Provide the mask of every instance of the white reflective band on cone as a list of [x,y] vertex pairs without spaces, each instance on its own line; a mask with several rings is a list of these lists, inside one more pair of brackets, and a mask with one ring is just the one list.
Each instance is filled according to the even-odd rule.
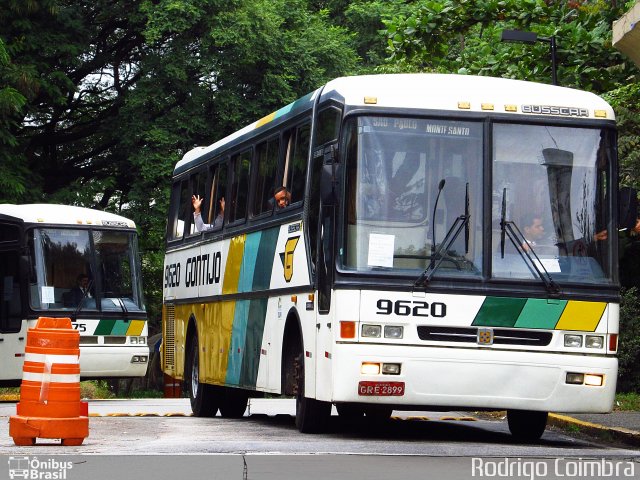
[[79,355],[60,355],[25,353],[25,361],[37,363],[62,364],[79,364]]
[[55,383],[76,383],[80,382],[80,374],[50,374],[27,372],[23,372],[23,376],[22,379],[27,381]]

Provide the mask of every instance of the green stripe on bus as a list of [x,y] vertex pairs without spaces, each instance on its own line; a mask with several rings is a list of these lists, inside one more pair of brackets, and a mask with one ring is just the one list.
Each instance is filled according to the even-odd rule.
[[256,386],[259,367],[264,329],[268,301],[267,297],[259,299],[251,300],[250,304],[246,336],[244,348],[244,353],[240,375],[239,384],[246,387],[255,388]]
[[122,336],[126,335],[127,331],[129,328],[130,324],[128,320],[116,320],[114,324],[114,326],[111,332],[111,335],[117,335]]
[[263,230],[258,251],[256,265],[253,280],[253,284],[252,288],[254,291],[261,290],[265,290],[269,289],[275,254],[280,227],[275,227],[264,231]]
[[474,326],[512,327],[514,326],[528,299],[517,298],[495,297],[486,297],[472,324]]
[[567,304],[566,300],[529,299],[528,299],[514,326],[519,328],[546,329],[554,329],[564,310]]
[[111,335],[112,329],[113,331],[114,324],[116,320],[100,320],[96,329],[94,333],[94,335]]

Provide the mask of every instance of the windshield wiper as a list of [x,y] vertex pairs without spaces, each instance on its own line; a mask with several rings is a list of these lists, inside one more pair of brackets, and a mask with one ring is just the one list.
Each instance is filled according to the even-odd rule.
[[93,284],[93,279],[90,279],[88,283],[86,288],[83,293],[83,297],[81,299],[71,317],[73,323],[77,321],[77,317],[83,306],[85,299],[87,298],[91,288]]
[[[528,243],[526,239],[516,224],[512,221],[506,219],[506,187],[503,191],[501,214],[501,257],[504,258],[505,246],[505,237],[508,236],[512,243],[531,272],[536,274],[544,284],[546,289],[551,296],[558,296],[560,293],[560,288],[554,281],[540,260],[532,245]],[[523,248],[525,244],[529,245],[527,249]]]
[[[432,251],[431,259],[429,265],[416,280],[414,283],[414,288],[422,285],[426,287],[430,281],[434,274],[441,264],[447,257],[443,252],[447,252],[448,250],[461,233],[463,226],[465,229],[465,253],[468,253],[469,245],[469,221],[470,217],[469,206],[469,183],[466,183],[465,194],[465,212],[457,218],[447,232],[443,240],[435,251]],[[440,181],[438,198],[444,184],[444,179]],[[434,232],[433,243],[435,247],[435,234]],[[433,222],[435,219],[435,205],[434,211]],[[432,229],[435,233],[435,228]]]

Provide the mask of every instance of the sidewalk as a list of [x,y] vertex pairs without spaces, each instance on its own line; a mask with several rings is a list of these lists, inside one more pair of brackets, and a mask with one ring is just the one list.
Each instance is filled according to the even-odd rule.
[[549,416],[548,425],[571,429],[593,436],[609,440],[614,440],[622,442],[630,446],[640,447],[640,412],[632,411],[623,411],[604,414],[583,414],[579,413],[557,414],[551,413]]

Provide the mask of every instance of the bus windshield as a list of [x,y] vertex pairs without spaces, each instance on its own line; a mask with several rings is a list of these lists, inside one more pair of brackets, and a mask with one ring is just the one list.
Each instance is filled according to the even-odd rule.
[[[344,245],[340,251],[343,268],[359,271],[423,271],[440,247],[441,261],[437,275],[472,277],[480,276],[482,267],[482,176],[483,132],[482,123],[478,122],[392,117],[358,117],[347,122],[343,146],[346,162],[346,231]],[[456,222],[467,210],[470,216],[467,228],[452,241],[441,245]]]
[[135,233],[131,232],[92,229],[38,228],[31,231],[29,238],[29,245],[31,265],[29,294],[31,307],[35,310],[61,310],[74,311],[80,308],[84,311],[144,311],[144,306],[137,260],[137,245]]
[[497,279],[512,279],[562,283],[611,284],[613,275],[611,238],[617,237],[610,218],[610,167],[614,138],[608,130],[560,126],[493,123],[492,128],[492,155],[491,226],[483,226],[483,126],[480,122],[399,117],[362,117],[347,120],[342,147],[346,168],[345,231],[340,257],[343,269],[361,272],[391,272],[417,276],[415,271],[424,271],[439,262],[433,277],[482,277],[483,235],[491,232],[491,271],[484,274]]
[[[577,283],[612,283],[611,241],[617,238],[616,230],[612,229],[609,212],[610,165],[614,142],[613,134],[605,130],[568,127],[508,124],[496,124],[493,129],[493,187],[492,224],[494,243],[492,265],[494,278],[528,279],[537,277],[534,269],[545,270],[554,281]],[[505,237],[500,224],[504,220],[521,233],[517,242]],[[536,253],[532,266],[522,255],[532,251]]]

